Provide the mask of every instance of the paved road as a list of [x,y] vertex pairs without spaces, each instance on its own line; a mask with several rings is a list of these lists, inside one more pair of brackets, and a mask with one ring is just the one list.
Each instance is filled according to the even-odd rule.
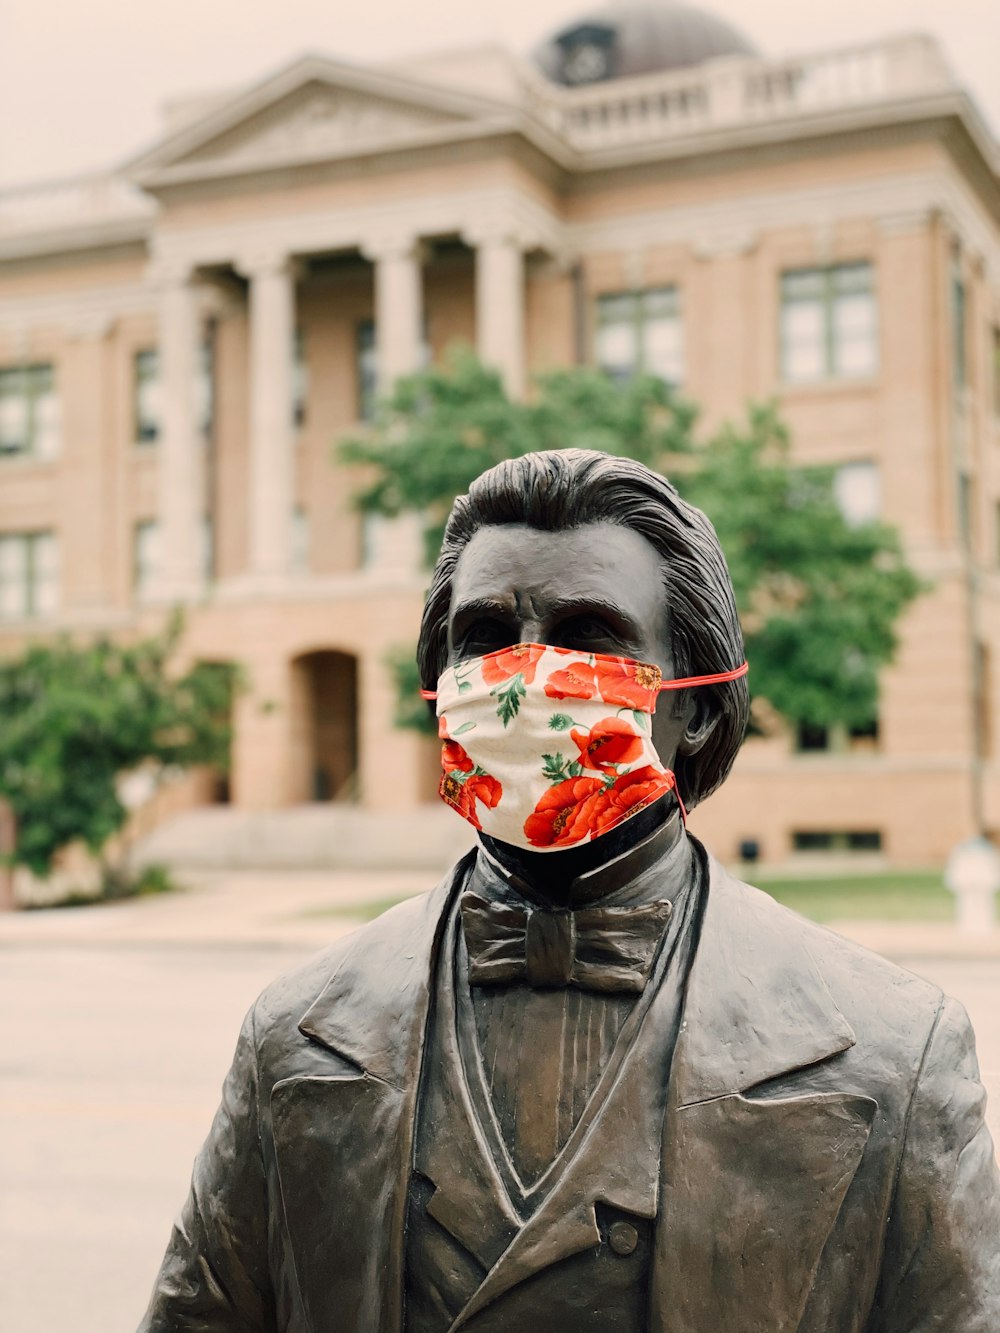
[[[183,1199],[192,1158],[207,1129],[243,1013],[266,981],[310,954],[314,941],[283,945],[121,941],[48,939],[7,936],[0,960],[0,1327],[8,1333],[130,1333],[141,1315],[173,1217]],[[983,1070],[991,1084],[994,1133],[1000,1130],[1000,959],[920,959],[911,964],[964,1000],[978,1027]]]

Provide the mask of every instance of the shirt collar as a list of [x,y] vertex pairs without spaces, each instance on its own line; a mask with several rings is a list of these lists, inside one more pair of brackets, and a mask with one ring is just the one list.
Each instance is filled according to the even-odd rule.
[[[570,881],[564,904],[574,909],[600,902],[617,906],[630,906],[665,898],[674,899],[693,877],[694,860],[690,842],[676,814],[642,840],[619,855]],[[545,906],[551,905],[545,893],[528,878],[505,863],[495,842],[488,848],[481,839],[474,871],[480,890],[491,896],[507,896],[506,889],[530,903]],[[554,852],[549,855],[557,864],[560,853]]]

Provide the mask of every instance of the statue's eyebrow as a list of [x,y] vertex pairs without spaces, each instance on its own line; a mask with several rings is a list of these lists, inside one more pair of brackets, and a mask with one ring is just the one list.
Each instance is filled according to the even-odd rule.
[[571,616],[593,615],[603,617],[609,621],[619,630],[633,636],[642,629],[616,602],[598,597],[586,596],[587,597],[557,599],[549,606],[549,619],[565,619]]
[[509,621],[516,616],[516,607],[512,597],[506,598],[474,598],[458,604],[452,613],[451,620],[454,627],[463,627],[473,619],[483,616]]

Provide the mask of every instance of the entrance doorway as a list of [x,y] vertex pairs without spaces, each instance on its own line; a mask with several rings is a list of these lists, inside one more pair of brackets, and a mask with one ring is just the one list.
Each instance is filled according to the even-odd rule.
[[292,662],[292,761],[294,802],[351,802],[358,798],[357,660],[353,655],[333,650],[320,650],[301,655]]

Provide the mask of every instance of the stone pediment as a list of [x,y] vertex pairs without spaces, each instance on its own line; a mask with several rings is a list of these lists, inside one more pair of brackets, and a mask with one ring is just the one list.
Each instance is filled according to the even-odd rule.
[[489,123],[509,108],[409,80],[309,57],[292,65],[264,83],[223,102],[173,134],[131,164],[130,175],[145,186],[269,168],[406,146],[450,137],[480,123]]
[[214,139],[186,159],[191,162],[252,162],[261,157],[338,152],[374,142],[396,140],[456,122],[456,117],[428,108],[313,83],[242,125]]

